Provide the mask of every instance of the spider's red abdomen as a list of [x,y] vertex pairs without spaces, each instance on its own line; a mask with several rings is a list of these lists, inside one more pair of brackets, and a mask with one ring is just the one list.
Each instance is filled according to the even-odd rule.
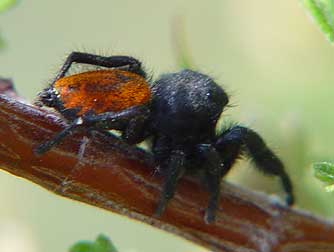
[[89,71],[61,78],[55,82],[54,87],[59,96],[60,99],[66,109],[77,109],[79,110],[77,114],[79,116],[91,111],[97,114],[107,112],[117,112],[134,106],[146,104],[150,100],[151,94],[149,85],[143,77],[137,74],[128,71],[116,69],[107,70]]

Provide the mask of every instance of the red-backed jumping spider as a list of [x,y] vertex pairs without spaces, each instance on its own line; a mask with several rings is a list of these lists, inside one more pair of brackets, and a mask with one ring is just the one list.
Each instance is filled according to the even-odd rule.
[[[293,204],[294,200],[291,182],[280,159],[268,148],[260,136],[251,129],[238,125],[229,127],[216,134],[216,124],[224,108],[228,103],[228,96],[223,89],[219,86],[208,76],[192,70],[183,70],[176,73],[164,74],[150,86],[139,61],[131,57],[125,56],[116,56],[106,57],[73,51],[68,57],[55,80],[51,85],[40,93],[39,98],[44,105],[55,108],[69,122],[68,126],[51,140],[42,144],[35,149],[35,153],[41,155],[46,152],[68,135],[78,128],[86,127],[104,131],[114,129],[121,131],[123,140],[130,144],[137,144],[149,137],[153,138],[151,150],[157,166],[164,176],[164,182],[161,196],[156,211],[157,216],[161,215],[174,194],[178,180],[187,172],[192,174],[200,171],[204,176],[204,180],[210,195],[205,217],[207,223],[214,222],[219,201],[221,181],[239,157],[244,154],[251,158],[259,170],[266,174],[278,176],[287,195],[286,200],[288,205]],[[73,62],[90,64],[109,68],[107,70],[91,71],[65,77],[68,70]]]

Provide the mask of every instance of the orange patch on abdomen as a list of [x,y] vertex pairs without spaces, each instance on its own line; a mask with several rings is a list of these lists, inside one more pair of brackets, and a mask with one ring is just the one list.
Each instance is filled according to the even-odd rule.
[[59,94],[64,107],[67,109],[78,109],[79,111],[76,115],[82,115],[87,112],[92,111],[97,114],[107,112],[115,112],[124,110],[133,106],[143,105],[149,101],[151,94],[149,85],[143,77],[134,73],[122,70],[114,69],[110,70],[102,70],[85,72],[65,77],[60,79],[55,82],[54,87]]

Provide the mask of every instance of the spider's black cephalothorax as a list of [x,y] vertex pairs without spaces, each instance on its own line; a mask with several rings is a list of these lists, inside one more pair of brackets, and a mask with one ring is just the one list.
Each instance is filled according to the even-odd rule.
[[[96,106],[87,108],[91,103],[84,104],[78,103],[70,108],[68,104],[57,89],[63,85],[58,83],[65,75],[72,62],[92,64],[111,68],[110,72],[105,73],[109,82],[105,84],[106,77],[101,77],[100,73],[91,73],[100,78],[106,87],[121,83],[121,88],[117,92],[126,91],[131,94],[128,84],[134,85],[140,81],[142,85],[138,91],[145,94],[145,73],[142,69],[140,62],[133,58],[124,56],[105,57],[83,53],[74,52],[68,58],[53,84],[40,94],[40,100],[44,105],[56,108],[69,122],[69,126],[48,142],[41,145],[35,150],[37,154],[43,154],[78,127],[86,127],[96,130],[118,129],[122,131],[122,139],[131,144],[136,144],[150,136],[152,140],[152,151],[156,165],[164,177],[164,182],[161,196],[155,215],[160,216],[174,194],[178,180],[186,173],[200,173],[204,175],[204,181],[210,194],[208,206],[205,215],[205,221],[209,223],[213,222],[219,201],[221,180],[231,168],[236,160],[243,154],[249,156],[258,168],[266,174],[278,176],[287,195],[286,201],[290,206],[294,201],[291,182],[280,159],[268,148],[260,136],[251,129],[240,126],[232,126],[217,134],[216,129],[217,122],[224,108],[228,103],[228,97],[222,88],[215,83],[213,79],[208,76],[192,70],[183,70],[179,72],[163,75],[149,87],[151,97],[128,103],[128,98],[118,101],[125,104],[122,110],[118,110],[103,104],[104,108],[99,110]],[[70,92],[78,92],[86,83],[84,78],[79,78],[66,82],[66,86],[73,86],[73,83],[79,84]],[[100,94],[91,93],[94,102],[98,102]],[[134,74],[141,77],[136,82]],[[123,69],[119,73],[117,69]]]

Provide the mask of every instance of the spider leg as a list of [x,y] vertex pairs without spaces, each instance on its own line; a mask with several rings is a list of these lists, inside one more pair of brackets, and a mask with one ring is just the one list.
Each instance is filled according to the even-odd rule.
[[200,155],[204,162],[202,162],[203,167],[205,167],[205,172],[204,177],[208,188],[209,194],[210,192],[208,206],[206,210],[204,219],[207,224],[214,223],[216,215],[216,211],[218,208],[219,201],[221,188],[220,189],[221,183],[222,173],[224,168],[224,164],[219,152],[217,151],[215,147],[210,144],[201,144],[197,146]]
[[100,129],[110,130],[108,129],[122,130],[122,139],[130,144],[134,144],[138,143],[142,141],[146,138],[148,134],[148,130],[146,126],[147,119],[149,118],[150,112],[149,108],[145,105],[140,106],[136,106],[119,112],[108,112],[96,115],[94,114],[89,114],[83,117],[83,123],[93,126]]
[[54,146],[60,143],[62,139],[71,134],[80,127],[88,127],[88,129],[93,129],[95,128],[103,130],[115,129],[124,131],[122,137],[126,141],[131,144],[140,143],[148,134],[148,132],[144,126],[149,114],[149,109],[145,106],[136,106],[123,111],[117,112],[107,112],[102,114],[94,115],[90,113],[73,121],[70,125],[60,132],[52,139],[38,146],[34,151],[36,155],[41,155],[47,152]]
[[158,217],[163,213],[166,207],[168,202],[174,195],[177,183],[179,179],[183,174],[185,170],[185,154],[183,151],[179,150],[172,150],[171,154],[166,163],[166,167],[163,187],[159,202],[154,215]]
[[147,120],[149,116],[148,112],[146,113],[140,114],[129,121],[125,129],[122,133],[122,139],[130,145],[139,143],[143,141],[148,137],[150,133],[148,128],[147,127]]
[[223,177],[231,167],[238,156],[243,152],[249,156],[253,161],[258,169],[264,173],[264,174],[278,176],[287,195],[286,198],[287,205],[292,205],[294,202],[294,198],[292,184],[290,179],[284,168],[284,166],[280,159],[269,149],[261,137],[254,131],[248,128],[240,126],[235,126],[224,131],[217,139],[215,146],[220,153],[224,161],[224,172]]
[[170,157],[172,149],[173,149],[171,139],[168,137],[164,135],[159,135],[153,138],[152,148],[152,152],[154,153],[154,161],[157,167],[158,166],[163,165],[166,160]]
[[71,66],[72,63],[81,63],[94,65],[111,68],[119,68],[126,67],[126,70],[139,74],[145,78],[146,74],[141,67],[141,63],[136,59],[132,57],[126,56],[112,56],[108,57],[80,52],[71,52],[68,56],[56,77],[54,82],[63,77],[64,77],[67,72]]
[[82,121],[78,118],[69,125],[64,129],[53,137],[53,139],[42,144],[41,144],[34,149],[34,153],[37,155],[42,155],[48,151],[54,146],[61,142],[65,137],[73,133],[78,127],[82,126]]

